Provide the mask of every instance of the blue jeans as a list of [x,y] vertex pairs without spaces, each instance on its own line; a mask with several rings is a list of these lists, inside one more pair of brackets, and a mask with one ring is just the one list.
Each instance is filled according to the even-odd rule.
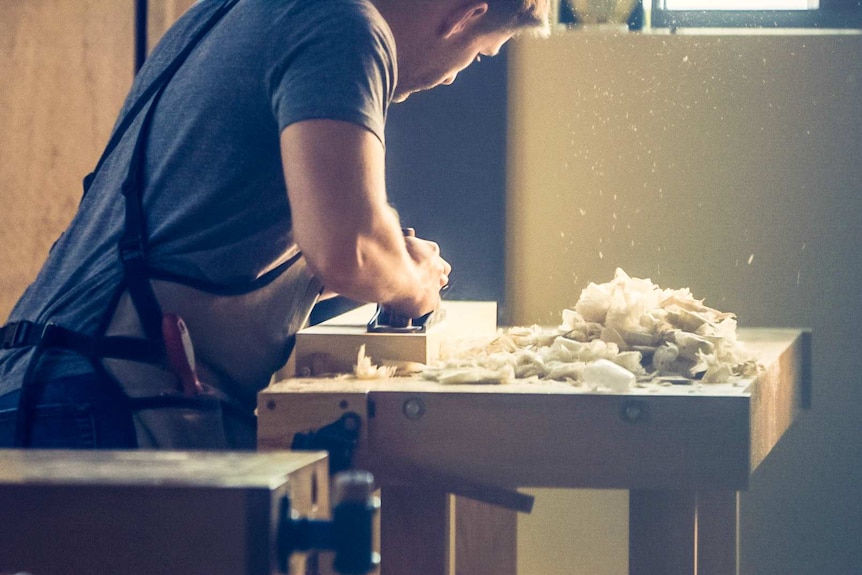
[[[53,379],[42,383],[42,391],[36,395],[30,418],[30,448],[89,449],[95,448],[118,449],[137,447],[135,431],[129,410],[125,407],[122,395],[108,383],[101,382],[95,373]],[[16,390],[0,397],[0,448],[14,447],[16,424],[20,391]]]

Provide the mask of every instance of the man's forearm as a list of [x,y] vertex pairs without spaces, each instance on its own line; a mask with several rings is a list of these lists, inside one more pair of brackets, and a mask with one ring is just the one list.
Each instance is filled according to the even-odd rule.
[[293,220],[294,236],[312,269],[328,289],[358,300],[384,303],[403,314],[420,315],[434,308],[438,302],[442,275],[447,271],[435,244],[414,238],[407,242],[403,236],[398,215],[388,203],[385,188],[384,152],[381,143],[368,131],[358,126],[338,121],[315,120],[298,123],[285,129],[282,135],[282,155]]

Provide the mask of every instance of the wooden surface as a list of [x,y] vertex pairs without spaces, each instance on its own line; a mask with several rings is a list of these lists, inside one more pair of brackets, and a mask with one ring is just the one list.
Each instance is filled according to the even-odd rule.
[[407,486],[403,487],[392,487],[381,489],[381,558],[380,575],[415,575],[429,573],[444,575],[453,575],[450,541],[450,519],[451,495],[440,490]]
[[[630,489],[630,573],[650,575],[738,575],[739,556],[739,491],[745,489],[749,478],[801,410],[810,405],[810,332],[790,329],[742,329],[738,335],[756,355],[764,368],[758,377],[733,384],[670,386],[647,384],[625,393],[601,393],[565,384],[524,382],[501,385],[443,385],[414,377],[372,381],[343,378],[297,378],[275,383],[259,395],[259,446],[268,449],[284,447],[294,433],[328,424],[350,409],[360,409],[367,417],[353,463],[373,471],[382,483],[402,477],[405,464],[496,486],[594,487]],[[515,537],[505,517],[495,527],[479,506],[461,515],[445,503],[433,481],[400,487],[388,502],[383,492],[383,552],[399,559],[384,561],[381,575],[400,575],[399,568],[407,564],[414,575],[497,575],[515,570]],[[498,507],[494,512],[514,514]]]
[[517,515],[515,511],[464,497],[453,497],[454,503],[455,531],[453,535],[455,548],[455,575],[491,573],[495,575],[517,575]]
[[[275,519],[281,498],[288,494],[293,508],[303,516],[327,516],[329,507],[327,461],[324,453],[240,453],[141,451],[0,450],[0,573],[30,572],[45,575],[123,573],[131,575],[159,573],[265,575],[275,572]],[[306,574],[304,557],[298,555],[291,560],[291,574]]]
[[95,166],[133,77],[133,0],[0,0],[0,166],[0,195],[3,205],[0,215],[0,323],[4,322],[13,304],[36,275],[52,244],[71,219],[82,193],[81,179]]
[[441,346],[446,340],[456,336],[489,335],[495,333],[497,312],[495,302],[476,302],[444,301],[441,306],[441,319],[428,327],[427,332],[411,334],[397,333],[368,333],[367,324],[372,317],[376,306],[366,305],[315,326],[304,329],[297,334],[295,349],[291,360],[295,365],[295,372],[304,376],[311,376],[335,373],[352,372],[360,346],[365,345],[365,354],[377,365],[386,362],[410,362],[426,364],[437,359]]
[[[298,378],[274,384],[260,394],[259,445],[268,448],[285,447],[285,438],[311,424],[317,412],[320,423],[338,414],[345,397],[354,406],[363,394],[375,413],[367,424],[358,458],[371,453],[384,473],[387,457],[421,464],[434,469],[498,485],[651,489],[693,487],[737,490],[746,488],[748,478],[805,403],[807,363],[802,360],[810,345],[807,333],[796,330],[754,329],[740,331],[740,338],[755,351],[766,369],[757,379],[735,384],[668,386],[649,385],[623,394],[595,393],[587,389],[552,383],[517,383],[502,385],[442,385],[416,378],[364,381],[342,378]],[[404,414],[408,404],[420,405],[421,415],[412,418]]]
[[497,575],[516,575],[516,512],[466,498],[454,496],[442,489],[411,486],[389,486],[382,490],[382,532],[386,534],[382,541],[381,575],[420,575],[424,574],[463,575],[490,573]]
[[733,575],[738,572],[739,534],[739,493],[732,491],[670,489],[666,490],[631,490],[629,507],[630,519],[629,571],[630,575],[679,574],[706,575]]
[[322,452],[287,452],[271,453],[266,456],[240,452],[199,452],[130,450],[126,451],[96,450],[67,451],[61,450],[26,450],[0,449],[0,485],[115,485],[146,488],[151,486],[170,485],[180,487],[230,488],[235,487],[269,488],[275,478],[280,478],[310,468],[325,459]]

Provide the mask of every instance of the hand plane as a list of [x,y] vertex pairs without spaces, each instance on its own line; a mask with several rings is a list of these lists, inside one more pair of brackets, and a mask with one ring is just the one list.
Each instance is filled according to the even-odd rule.
[[[442,320],[445,315],[444,311],[440,308],[425,314],[417,318],[413,318],[393,311],[379,304],[374,314],[367,324],[367,331],[371,333],[424,333],[428,327]],[[405,237],[415,237],[415,228],[401,228]],[[445,290],[448,286],[444,286],[441,291]]]

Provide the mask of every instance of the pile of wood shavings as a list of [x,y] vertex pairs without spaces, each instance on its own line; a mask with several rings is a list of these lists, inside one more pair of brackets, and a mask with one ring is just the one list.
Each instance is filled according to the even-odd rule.
[[561,326],[554,329],[536,326],[506,328],[490,340],[452,342],[441,351],[441,360],[423,371],[423,377],[442,383],[501,383],[529,379],[563,381],[578,385],[584,383],[584,366],[600,359],[609,360],[631,372],[641,381],[725,383],[756,375],[758,364],[736,336],[737,323],[734,314],[715,310],[693,298],[688,288],[673,290],[663,289],[646,279],[631,278],[622,269],[617,269],[613,280],[604,284],[591,283],[582,293],[574,309],[563,310]]

